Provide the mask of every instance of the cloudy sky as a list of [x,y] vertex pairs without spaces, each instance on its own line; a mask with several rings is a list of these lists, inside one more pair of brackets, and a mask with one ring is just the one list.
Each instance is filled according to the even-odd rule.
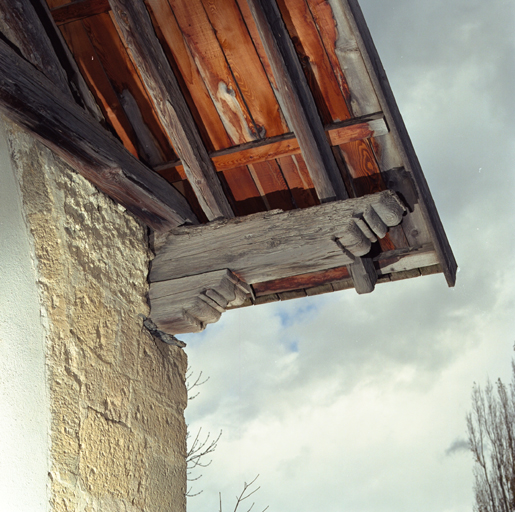
[[484,383],[487,377],[509,379],[515,332],[514,198],[515,126],[515,1],[506,0],[360,0],[363,9],[437,205],[460,268],[456,289],[448,289],[442,274],[378,286],[371,295],[359,296],[352,290],[230,312],[200,335],[184,336],[192,370],[211,377],[186,411],[191,432],[224,432],[211,464],[192,488],[203,493],[189,500],[189,511],[218,511],[218,491],[222,492],[225,511],[231,511],[242,484],[260,473],[261,490],[255,495],[257,512],[269,505],[272,512],[469,512],[472,505],[472,461],[462,442],[466,436],[465,420],[473,381]]

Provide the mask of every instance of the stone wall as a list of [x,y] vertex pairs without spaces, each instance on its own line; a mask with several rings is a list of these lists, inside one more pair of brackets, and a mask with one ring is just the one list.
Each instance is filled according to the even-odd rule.
[[33,236],[38,268],[38,282],[47,328],[47,369],[51,405],[50,466],[50,509],[54,511],[185,511],[186,469],[185,465],[186,429],[183,414],[188,399],[184,382],[187,360],[182,349],[154,340],[142,325],[142,315],[147,315],[147,275],[150,258],[146,228],[32,138],[14,125],[7,124],[8,139],[13,162],[21,187],[27,224]]

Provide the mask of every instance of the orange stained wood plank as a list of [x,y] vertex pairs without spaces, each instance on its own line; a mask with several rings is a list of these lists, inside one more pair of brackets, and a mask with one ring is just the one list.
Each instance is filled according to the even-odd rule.
[[78,1],[56,8],[52,9],[52,15],[56,24],[59,25],[75,21],[94,15],[110,11],[109,0],[81,0],[83,1]]
[[310,87],[325,124],[332,122],[345,120],[352,117],[335,75],[314,20],[310,10],[305,0],[279,0],[278,3],[288,30],[298,53]]
[[106,119],[112,126],[124,145],[134,156],[138,157],[136,136],[115,92],[102,66],[94,48],[82,23],[79,21],[61,26],[61,31],[72,53],[87,84],[103,112]]
[[277,160],[295,203],[296,207],[303,208],[320,204],[310,176],[308,172],[307,167],[301,155],[295,155],[282,157]]
[[[340,145],[349,172],[353,180],[352,185],[358,196],[379,192],[387,189],[379,169],[375,156],[368,140],[360,140]],[[397,248],[388,233],[385,237],[379,240],[380,247],[383,252]]]
[[248,166],[250,173],[253,178],[260,193],[266,205],[269,210],[277,209],[288,210],[295,208],[288,186],[279,166],[275,160],[256,163]]
[[[289,133],[275,138],[257,141],[215,152],[210,155],[217,170],[219,171],[253,163],[263,162],[290,155],[300,154],[301,150],[298,141],[293,134]],[[379,113],[375,115],[359,118],[326,127],[328,139],[333,147],[344,143],[368,138],[375,134],[382,134],[387,133],[386,123]],[[184,170],[178,161],[175,165],[176,171],[184,177]]]
[[294,290],[309,288],[333,282],[337,280],[346,279],[350,277],[347,267],[339,267],[333,269],[285,278],[254,284],[252,286],[257,297],[273,293],[279,293]]
[[323,43],[326,53],[340,89],[348,105],[351,105],[351,96],[349,87],[344,74],[342,70],[335,50],[338,37],[338,32],[330,3],[326,0],[307,0],[312,15],[318,28],[320,37]]
[[227,148],[232,144],[204,82],[191,54],[187,47],[176,19],[167,1],[163,0],[145,0],[149,8],[156,31],[162,45],[171,63],[179,72],[178,76],[180,85],[184,84],[187,89],[185,96],[187,100],[193,115],[209,151]]
[[163,161],[176,158],[171,144],[166,136],[155,111],[138,74],[119,36],[109,13],[104,13],[82,20],[87,32],[106,73],[118,96],[129,93],[135,99],[145,126],[143,129],[148,130],[155,143],[155,147],[162,155]]
[[261,138],[277,136],[289,131],[269,81],[244,21],[236,0],[202,0],[218,40],[245,101],[250,111],[258,132]]
[[229,197],[232,206],[235,213],[240,216],[267,210],[266,206],[256,185],[247,167],[240,167],[224,171],[221,173],[230,192]]
[[233,144],[239,144],[258,139],[259,135],[251,115],[238,88],[208,17],[200,0],[169,0],[176,19],[216,108]]
[[237,0],[238,5],[243,18],[252,39],[254,46],[264,68],[267,76],[273,88],[276,90],[277,87],[269,61],[265,51],[256,25],[252,15],[248,4],[246,0]]

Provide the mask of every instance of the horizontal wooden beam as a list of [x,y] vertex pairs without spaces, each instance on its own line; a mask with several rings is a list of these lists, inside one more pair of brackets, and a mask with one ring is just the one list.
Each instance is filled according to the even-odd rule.
[[60,25],[80,20],[92,16],[112,10],[109,4],[109,0],[83,0],[81,1],[76,1],[72,3],[52,9],[51,12],[54,20],[57,25]]
[[234,216],[189,108],[157,37],[149,14],[143,0],[109,0],[117,27],[137,68],[162,124],[184,166],[185,173],[206,216],[210,220],[222,217],[230,219]]
[[285,116],[296,137],[319,199],[323,202],[347,198],[348,195],[325,133],[316,105],[299,60],[275,0],[247,0],[265,51],[271,66],[277,89],[276,93]]
[[[272,160],[286,156],[301,153],[300,145],[293,132],[276,137],[257,141],[209,153],[217,172],[224,171],[250,164]],[[325,126],[325,131],[332,147],[333,146],[386,134],[389,130],[381,112]],[[159,173],[173,168],[178,174],[181,180],[186,178],[183,165],[179,161],[159,165],[153,168]]]
[[173,334],[178,334],[192,332],[199,332],[205,329],[206,325],[218,321],[222,313],[231,307],[239,307],[251,294],[250,287],[227,269],[151,284],[149,294],[151,310],[150,315],[152,320],[160,330]]
[[186,201],[172,186],[130,154],[121,143],[72,100],[67,97],[49,80],[15,52],[8,44],[0,40],[0,110],[11,119],[27,129],[101,190],[128,209],[148,225],[159,232],[187,222],[196,223],[197,219]]
[[228,268],[241,279],[250,284],[330,269],[354,263],[357,258],[368,253],[377,236],[384,236],[384,228],[400,224],[405,209],[393,191],[385,191],[372,195],[328,203],[308,208],[284,212],[277,210],[224,221],[218,221],[203,225],[172,229],[169,234],[157,237],[155,241],[156,257],[153,261],[149,278],[152,283]]

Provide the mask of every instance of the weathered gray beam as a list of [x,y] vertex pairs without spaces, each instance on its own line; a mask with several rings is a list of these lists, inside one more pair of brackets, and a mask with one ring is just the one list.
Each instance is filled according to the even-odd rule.
[[358,294],[363,294],[372,292],[374,290],[377,279],[377,274],[373,262],[371,258],[360,258],[350,265],[348,267],[355,289]]
[[45,0],[19,0],[15,1],[5,0],[0,0],[0,31],[19,49],[20,53],[61,90],[64,95],[75,100],[98,120],[103,121],[103,116],[93,96],[87,86],[59,30],[53,20]]
[[298,140],[303,157],[321,202],[325,202],[348,197],[341,175],[333,155],[314,100],[293,45],[283,21],[276,0],[247,0],[255,21],[277,85],[277,93],[286,117]]
[[[224,221],[218,221],[203,225],[172,229],[169,234],[156,237],[155,244],[156,257],[152,263],[150,282],[158,282],[228,268],[248,284],[256,283],[349,265],[370,251],[372,242],[385,233],[366,223],[366,218],[380,218],[384,226],[390,227],[400,223],[405,210],[394,192],[386,191],[354,199],[332,202],[309,208],[284,212],[277,210]],[[364,216],[366,210],[370,215]]]
[[23,59],[6,43],[0,40],[0,110],[11,119],[29,130],[96,186],[137,216],[146,224],[158,231],[163,231],[187,222],[196,223],[197,219],[186,201],[172,186],[130,154],[116,138],[37,70],[34,66]]
[[[380,109],[384,112],[393,138],[401,154],[404,168],[412,174],[419,198],[422,215],[428,226],[432,240],[449,287],[454,285],[456,280],[457,264],[455,259],[429,188],[410,138],[399,110],[397,104],[359,4],[357,0],[331,0],[331,4],[338,2],[349,15],[347,19],[355,36],[358,47],[363,57],[364,62],[380,103]],[[377,105],[372,108],[377,109]]]
[[204,212],[209,220],[235,217],[224,193],[212,162],[204,145],[191,113],[167,59],[156,35],[149,15],[143,0],[109,0],[116,25],[136,66],[156,109],[161,122],[173,144],[176,151],[183,163],[186,174]]

